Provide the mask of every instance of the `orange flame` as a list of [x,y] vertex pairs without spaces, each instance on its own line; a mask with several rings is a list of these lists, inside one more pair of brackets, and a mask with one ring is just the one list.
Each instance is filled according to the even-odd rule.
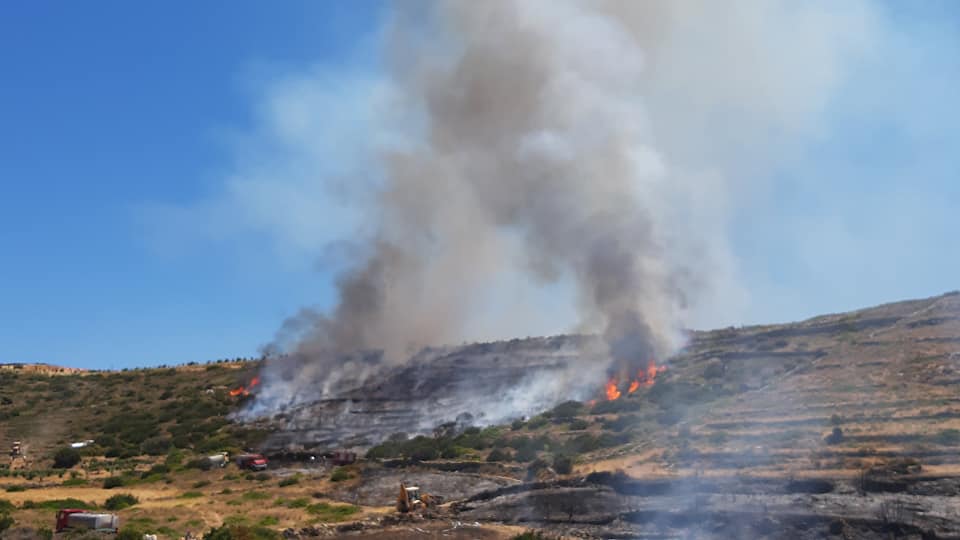
[[240,396],[247,396],[251,395],[250,389],[251,389],[259,384],[260,380],[258,376],[254,376],[251,380],[249,384],[245,387],[242,385],[236,388],[229,391],[229,395],[233,397]]
[[[655,361],[651,360],[646,368],[638,370],[637,377],[631,381],[626,391],[628,395],[635,392],[642,386],[649,387],[654,385],[657,375],[666,371],[667,366],[657,366]],[[612,401],[618,399],[622,394],[619,388],[619,378],[616,376],[612,376],[605,385],[605,392],[607,400]]]
[[608,382],[606,386],[606,396],[609,401],[618,399],[622,395],[617,386],[618,382],[617,377],[612,377]]

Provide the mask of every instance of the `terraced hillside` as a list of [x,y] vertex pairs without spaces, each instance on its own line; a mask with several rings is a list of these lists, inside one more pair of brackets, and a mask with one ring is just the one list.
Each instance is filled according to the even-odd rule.
[[[584,359],[577,355],[591,337],[567,336],[429,349],[389,377],[250,425],[229,420],[251,397],[231,395],[230,389],[251,380],[260,366],[254,361],[115,372],[66,374],[13,369],[0,369],[0,446],[22,439],[32,460],[15,473],[0,463],[8,507],[19,523],[39,526],[49,521],[49,511],[37,502],[76,498],[99,505],[111,494],[105,482],[114,475],[142,502],[124,512],[143,532],[147,523],[175,522],[195,528],[254,522],[292,538],[365,532],[375,539],[413,530],[393,515],[392,504],[399,481],[413,482],[450,502],[416,527],[466,537],[507,538],[523,527],[586,538],[866,538],[887,537],[960,538],[960,308],[960,295],[955,293],[785,324],[692,332],[687,349],[664,361],[667,369],[633,392],[621,381],[619,399],[607,400],[601,382],[592,401],[567,401],[531,417],[489,426],[482,417],[445,423],[458,413],[457,390],[480,380],[504,389],[520,377],[548,376]],[[260,448],[272,458],[266,475],[239,475],[234,469],[203,471],[189,465],[208,452]],[[95,440],[69,477],[49,468],[54,450],[86,438]],[[352,446],[367,456],[344,472],[310,458],[321,451]],[[350,516],[326,516],[338,504],[349,504]],[[477,529],[448,528],[449,523],[478,523]],[[257,484],[257,496],[237,497]]]

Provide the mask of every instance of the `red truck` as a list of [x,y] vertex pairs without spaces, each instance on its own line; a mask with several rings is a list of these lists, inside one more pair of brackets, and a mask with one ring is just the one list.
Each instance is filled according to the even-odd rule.
[[261,471],[267,469],[267,460],[263,455],[257,454],[245,454],[237,457],[236,462],[237,466],[242,469],[247,469],[257,471]]
[[119,528],[119,517],[114,514],[92,512],[88,510],[80,509],[62,509],[57,512],[56,519],[56,532],[61,532],[68,529],[79,530],[91,530],[95,531],[116,533]]

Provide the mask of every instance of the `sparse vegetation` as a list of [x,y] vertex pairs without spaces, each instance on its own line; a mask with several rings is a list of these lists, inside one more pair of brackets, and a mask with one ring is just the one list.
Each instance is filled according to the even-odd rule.
[[105,501],[104,506],[107,510],[119,510],[133,506],[139,503],[139,500],[134,496],[130,494],[118,494],[112,496]]
[[354,477],[349,470],[343,467],[336,467],[332,472],[330,477],[331,481],[335,482],[339,482],[348,480]]
[[281,537],[276,531],[263,526],[259,526],[253,527],[240,524],[231,524],[225,523],[223,526],[212,529],[202,537],[206,540],[277,540]]
[[344,521],[350,516],[359,512],[361,508],[351,505],[335,505],[327,503],[317,503],[306,507],[307,512],[315,516],[322,521],[331,522]]

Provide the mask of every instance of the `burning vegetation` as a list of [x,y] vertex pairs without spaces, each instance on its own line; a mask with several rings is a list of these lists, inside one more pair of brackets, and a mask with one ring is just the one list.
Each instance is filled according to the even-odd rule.
[[260,384],[260,380],[258,376],[254,376],[246,386],[241,385],[234,389],[230,390],[229,395],[233,397],[241,396],[246,397],[251,395],[251,390]]
[[605,396],[608,401],[612,401],[620,398],[624,393],[631,394],[643,387],[650,387],[654,385],[658,374],[663,373],[667,368],[663,365],[658,366],[654,360],[650,360],[646,368],[639,369],[635,377],[631,378],[619,375],[614,375],[609,378],[605,386]]

